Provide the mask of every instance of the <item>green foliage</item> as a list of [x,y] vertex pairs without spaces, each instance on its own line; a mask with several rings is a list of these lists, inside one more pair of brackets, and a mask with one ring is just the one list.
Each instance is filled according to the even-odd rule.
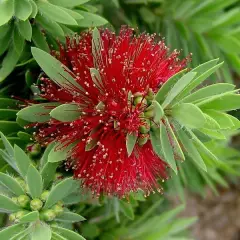
[[63,41],[66,34],[75,31],[80,31],[81,28],[105,25],[107,21],[94,13],[88,12],[88,8],[85,7],[88,1],[77,1],[67,4],[62,1],[46,1],[24,0],[19,1],[17,0],[3,0],[0,4],[0,39],[3,39],[0,44],[1,48],[0,53],[4,57],[0,61],[0,83],[6,79],[12,72],[17,65],[26,62],[31,59],[31,55],[25,58],[25,52],[29,51],[29,46],[36,46],[46,51],[49,51],[49,44],[48,39],[52,39],[55,45],[57,39]]
[[[81,236],[74,232],[61,227],[51,227],[51,221],[62,222],[68,222],[72,223],[86,220],[82,216],[76,213],[69,213],[68,209],[63,207],[61,200],[71,194],[78,185],[78,182],[73,180],[71,177],[57,183],[53,183],[53,186],[49,191],[46,198],[42,194],[47,191],[43,187],[43,183],[44,179],[38,169],[34,167],[34,163],[26,154],[22,149],[15,145],[14,150],[3,135],[1,135],[5,143],[8,153],[14,155],[8,155],[16,171],[22,177],[17,177],[1,173],[0,174],[0,185],[6,189],[7,195],[0,193],[0,212],[12,214],[8,216],[13,225],[0,231],[0,237],[8,236],[8,238],[19,239],[19,237],[28,236],[33,240],[40,239],[51,239],[52,236],[52,232],[60,232],[64,236],[68,234],[74,239],[84,239]],[[44,165],[48,166],[48,162]]]

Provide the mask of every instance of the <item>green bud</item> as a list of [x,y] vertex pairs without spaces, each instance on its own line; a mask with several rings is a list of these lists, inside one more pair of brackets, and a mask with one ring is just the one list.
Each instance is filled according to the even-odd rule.
[[28,213],[27,211],[18,211],[15,215],[17,220],[18,219],[19,219]]
[[41,194],[40,198],[42,201],[46,201],[48,197],[50,192],[47,190],[46,190]]
[[57,222],[54,221],[49,224],[54,227],[58,227],[59,226]]
[[144,116],[148,118],[150,118],[154,117],[155,113],[154,115],[154,110],[150,110],[145,112],[144,111]]
[[62,214],[64,210],[63,207],[57,204],[53,206],[52,209],[55,213],[57,216],[61,214],[61,212]]
[[138,139],[138,143],[141,147],[142,146],[147,143],[147,142],[149,139],[149,134],[141,134]]
[[57,204],[58,205],[62,207],[64,206],[64,202],[62,201],[58,201]]
[[15,222],[16,218],[16,213],[13,213],[9,215],[9,221],[11,222]]
[[134,104],[135,106],[139,104],[143,105],[147,105],[147,100],[141,96],[137,97],[134,99]]
[[150,121],[147,119],[146,119],[143,124],[143,126],[142,124],[139,128],[140,133],[148,133],[150,129]]
[[30,200],[30,198],[26,195],[20,195],[17,199],[17,201],[20,206],[24,208],[28,207]]
[[41,209],[43,205],[43,202],[39,199],[35,198],[37,199],[33,199],[30,203],[30,206],[33,211],[37,211]]
[[37,157],[41,152],[41,148],[40,144],[36,143],[37,144],[28,144],[27,147],[27,151],[28,151],[30,156],[33,157]]
[[12,197],[11,199],[14,203],[18,204],[18,200],[17,197]]
[[53,221],[55,219],[56,215],[55,211],[50,209],[43,211],[40,215],[42,220],[49,221]]
[[147,100],[153,100],[154,98],[154,93],[152,89],[150,88],[149,87],[148,93],[146,97]]

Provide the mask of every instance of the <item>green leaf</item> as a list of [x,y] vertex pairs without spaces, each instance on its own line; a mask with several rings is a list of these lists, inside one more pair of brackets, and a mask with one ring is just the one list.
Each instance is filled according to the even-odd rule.
[[35,198],[39,198],[43,190],[43,185],[42,178],[40,174],[36,168],[32,165],[30,165],[27,172],[27,178],[26,178],[30,194],[33,199]]
[[193,140],[202,152],[203,152],[215,162],[215,161],[219,161],[217,157],[203,144],[191,130],[188,130],[188,131],[192,137],[193,139]]
[[[27,240],[26,236],[31,234],[31,227],[27,227],[29,228],[26,228],[23,230],[19,232],[17,232],[19,233],[15,235],[9,240]],[[24,226],[23,223],[22,225]]]
[[38,211],[35,211],[28,213],[19,219],[19,222],[22,223],[29,223],[37,221],[39,218],[39,213]]
[[26,21],[30,16],[32,12],[32,6],[30,2],[26,0],[23,0],[19,1],[15,1],[15,16],[21,20]]
[[[45,52],[40,49],[32,47],[32,54],[35,59],[39,65],[48,76],[56,83],[62,87],[66,89],[68,89],[69,84],[73,85],[81,90],[83,90],[83,89],[76,81],[72,76],[73,74],[74,76],[73,72],[71,76],[71,72],[67,67],[62,65],[62,63],[55,58],[53,57],[49,54]],[[72,87],[71,89],[70,87],[69,91],[73,91]]]
[[42,222],[38,222],[37,224],[33,225],[34,226],[32,234],[32,236],[31,236],[33,240],[51,240],[52,234],[51,228],[46,224]]
[[59,103],[43,103],[39,104],[35,104],[28,107],[24,108],[17,113],[17,116],[24,120],[31,122],[38,122],[42,123],[46,122],[50,120],[50,113],[55,107],[59,105]]
[[70,104],[63,104],[57,107],[50,112],[50,115],[51,117],[63,122],[71,122],[78,119],[81,115],[81,111],[80,110],[79,105],[72,103]]
[[206,121],[206,119],[204,115],[200,109],[196,105],[189,103],[183,103],[173,107],[173,108],[171,113],[172,117],[178,121],[181,125],[186,126],[192,128],[196,128],[203,127]]
[[209,110],[205,110],[204,113],[205,113],[209,116],[213,118],[219,125],[221,129],[225,129],[230,128],[234,126],[234,124],[228,114],[221,112],[213,110],[207,109]]
[[[102,81],[101,76],[98,70],[94,68],[90,68],[91,77],[94,84],[100,89],[102,89],[104,85],[103,85]],[[98,42],[101,40],[99,40],[97,41],[94,37],[93,39],[94,42],[92,43],[93,47],[92,49],[94,58],[96,59],[97,57],[95,51],[96,51],[95,49],[97,45],[98,47],[98,51],[100,47],[99,44],[102,44]],[[94,36],[94,34],[92,35]],[[99,36],[100,38],[100,35]]]
[[16,119],[16,115],[18,111],[17,110],[7,109],[0,109],[0,120],[14,120]]
[[47,162],[44,166],[41,172],[41,174],[43,181],[44,188],[47,188],[49,185],[54,179],[57,167],[58,167],[58,163],[53,163]]
[[63,198],[67,196],[72,188],[74,181],[72,178],[68,178],[63,180],[53,187],[50,192],[47,200],[44,206],[44,209],[46,209],[52,206],[58,202],[58,201],[63,199]]
[[125,216],[131,220],[134,220],[134,212],[131,204],[127,202],[126,202],[123,200],[119,200],[120,205],[120,209],[124,214]]
[[50,3],[41,1],[42,2],[37,2],[38,8],[41,13],[47,18],[55,22],[61,23],[69,25],[77,25],[77,23],[75,19],[67,13],[64,9]]
[[9,50],[3,60],[2,63],[0,70],[0,83],[13,71],[20,57],[20,56],[13,46],[11,46]]
[[21,130],[21,128],[16,122],[10,121],[2,121],[4,120],[0,121],[0,130],[3,134],[7,135],[7,136],[17,132],[20,130]]
[[177,132],[180,140],[183,145],[183,146],[186,151],[186,152],[191,158],[199,168],[205,171],[207,171],[206,165],[205,164],[202,158],[192,142],[192,141],[187,135],[182,129]]
[[17,28],[15,26],[13,34],[13,40],[15,49],[19,55],[22,53],[24,45],[25,42],[23,37],[20,34]]
[[226,111],[235,110],[239,108],[240,108],[240,95],[234,94],[228,94],[214,98],[213,96],[212,100],[206,100],[205,102],[203,101],[197,104],[201,109],[213,109],[219,111]]
[[89,2],[91,0],[67,0],[69,1],[63,0],[49,0],[49,2],[51,2],[53,4],[65,7],[70,7],[68,8],[76,7],[85,3]]
[[36,18],[36,19],[44,29],[45,29],[51,34],[57,37],[61,37],[60,38],[63,39],[62,37],[64,37],[64,33],[60,25],[57,23],[53,21],[48,20],[47,18],[43,17],[40,15],[39,14]]
[[216,120],[208,115],[209,114],[204,114],[204,115],[206,119],[206,121],[203,127],[203,128],[215,130],[220,130],[220,126]]
[[78,13],[80,14],[85,18],[83,19],[77,20],[78,26],[83,27],[96,27],[104,25],[108,23],[108,21],[100,16],[92,13],[87,12],[80,10],[74,10]]
[[217,65],[216,65],[219,59],[214,59],[202,64],[195,68],[190,71],[193,72],[197,72],[197,74],[195,77],[195,78],[192,83],[189,84],[182,92],[179,96],[179,100],[180,99],[187,95],[194,89],[199,85],[208,77],[213,73],[221,66],[222,66],[223,62]]
[[16,100],[8,98],[0,98],[0,108],[2,109],[6,109],[4,108],[11,109],[9,108],[14,109],[18,109],[18,104],[19,106],[20,102]]
[[171,139],[171,144],[172,142],[174,152],[182,161],[186,159],[185,158],[184,153],[183,153],[179,143],[177,139],[173,130],[173,126],[171,126],[167,118],[164,119],[165,123],[166,129],[168,133],[169,138]]
[[58,221],[71,223],[83,221],[85,220],[85,218],[78,214],[71,212],[66,212],[62,213],[59,217],[58,215],[55,220]]
[[85,18],[80,14],[75,11],[76,10],[71,10],[67,8],[61,7],[59,8],[61,8],[65,11],[76,20],[80,20]]
[[183,89],[189,85],[196,75],[198,73],[194,72],[189,72],[181,78],[179,80],[172,88],[169,92],[167,96],[162,105],[163,108],[165,108],[173,101],[175,97],[183,91]]
[[136,134],[132,133],[130,133],[132,134],[128,133],[126,139],[126,146],[128,155],[129,157],[132,153],[138,137]]
[[160,131],[160,135],[162,150],[164,157],[164,161],[169,164],[169,165],[174,171],[177,175],[177,168],[176,163],[174,158],[173,147],[170,142],[170,140],[167,133],[165,125],[162,123],[161,122]]
[[163,157],[161,142],[160,137],[160,132],[159,128],[153,131],[152,129],[150,132],[150,138],[153,149],[156,154],[162,159]]
[[7,188],[9,190],[14,194],[17,196],[24,194],[24,191],[18,182],[12,177],[6,174],[0,172],[0,184]]
[[22,224],[15,224],[11,226],[3,229],[3,230],[0,231],[0,239],[4,240],[8,240],[13,237],[21,231],[23,231],[25,228],[26,227]]
[[200,130],[200,131],[209,136],[212,138],[223,140],[227,139],[226,138],[224,134],[219,131],[210,129],[203,128],[201,129]]
[[0,212],[4,212],[9,213],[18,211],[22,208],[21,207],[14,203],[11,199],[6,196],[2,195],[0,195]]
[[20,131],[20,132],[17,133],[17,136],[22,140],[27,142],[31,142],[32,140],[32,135],[29,134],[25,132]]
[[154,114],[155,112],[154,120],[156,123],[160,122],[160,121],[164,115],[164,111],[160,104],[156,101],[154,100],[152,103],[154,107]]
[[42,33],[39,27],[35,25],[35,26],[32,27],[32,39],[35,45],[36,46],[47,52],[50,52],[50,50],[47,42],[45,37]]
[[20,174],[24,177],[27,175],[28,169],[31,163],[29,158],[26,154],[21,148],[16,145],[14,147],[14,154],[18,169],[19,169]]
[[35,0],[29,0],[30,3],[32,7],[32,12],[30,16],[30,18],[35,18],[38,12],[38,8],[35,2],[33,1]]
[[85,240],[85,238],[84,238],[80,235],[77,233],[67,229],[61,227],[53,226],[52,225],[52,229],[57,233],[63,237],[69,240]]
[[72,144],[66,147],[66,146],[59,144],[57,144],[50,152],[48,156],[48,162],[53,163],[59,162],[67,159],[69,151],[71,150],[73,146]]
[[181,102],[193,102],[201,100],[205,98],[206,98],[223,93],[230,91],[231,91],[236,87],[232,84],[224,83],[218,83],[208,86],[204,87],[189,95],[184,98]]
[[7,23],[12,17],[14,13],[14,1],[10,0],[10,1],[8,0],[4,0],[0,2],[0,26],[1,26]]
[[27,21],[19,21],[17,24],[18,29],[20,33],[22,36],[23,37],[28,41],[31,41],[32,35],[32,27],[29,21],[30,20],[25,20]]
[[231,54],[239,54],[240,52],[240,43],[239,39],[236,38],[232,36],[226,35],[220,35],[222,36],[218,36],[214,37],[214,42],[225,52]]
[[174,75],[165,82],[160,88],[155,97],[155,100],[161,104],[165,99],[167,95],[172,88],[179,80],[180,79],[184,76],[187,70],[188,69],[185,69],[181,71]]
[[14,155],[14,150],[12,146],[8,140],[7,139],[1,131],[0,133],[1,139],[7,152],[10,156],[11,157],[15,156]]

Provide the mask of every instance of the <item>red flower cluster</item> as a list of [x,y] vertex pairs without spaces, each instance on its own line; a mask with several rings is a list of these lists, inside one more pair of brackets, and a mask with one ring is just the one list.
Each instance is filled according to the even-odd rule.
[[[147,193],[156,189],[160,191],[157,179],[166,179],[166,165],[153,151],[149,138],[150,127],[154,124],[151,113],[151,101],[162,84],[186,65],[186,59],[181,61],[178,58],[179,52],[175,51],[170,53],[163,41],[156,42],[156,35],[141,34],[134,37],[134,30],[123,26],[118,36],[109,30],[100,30],[100,39],[99,46],[93,45],[92,31],[85,32],[72,38],[67,38],[65,47],[61,46],[60,54],[52,53],[74,73],[74,78],[83,88],[71,91],[57,85],[48,78],[42,78],[41,90],[42,97],[50,101],[65,103],[73,103],[78,105],[82,116],[71,122],[62,122],[52,119],[47,123],[41,125],[36,137],[40,141],[50,142],[57,141],[66,146],[74,143],[74,147],[70,150],[67,165],[73,169],[75,178],[81,179],[83,187],[90,188],[97,197],[101,192],[113,195],[123,196],[131,191],[143,190]],[[131,155],[128,155],[126,147],[126,134],[136,134],[138,138]],[[93,67],[95,71],[90,71]]]

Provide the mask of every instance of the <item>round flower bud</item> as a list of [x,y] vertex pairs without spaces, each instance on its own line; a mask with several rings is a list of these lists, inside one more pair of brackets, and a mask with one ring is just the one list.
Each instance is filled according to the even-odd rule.
[[53,221],[55,219],[56,215],[56,214],[54,210],[49,209],[44,211],[41,213],[41,216],[42,220],[49,221]]
[[16,219],[16,213],[13,213],[9,215],[9,220],[10,222],[14,222]]
[[11,199],[14,203],[18,204],[18,198],[16,197],[12,197]]
[[41,209],[43,205],[43,202],[39,199],[35,198],[37,199],[33,199],[30,203],[30,206],[33,211],[37,211]]
[[147,100],[141,96],[137,97],[134,99],[134,104],[135,106],[139,104],[143,105],[147,105]]
[[144,122],[139,128],[140,133],[148,133],[150,129],[150,122],[147,118]]
[[20,195],[17,199],[18,204],[22,207],[25,208],[29,205],[30,199],[27,195]]
[[154,111],[152,110],[148,110],[150,111],[145,111],[144,114],[145,117],[149,118],[154,117]]
[[63,207],[57,204],[53,206],[52,209],[55,213],[57,216],[61,214],[62,212],[63,214],[64,209],[63,211]]
[[48,197],[50,192],[47,190],[46,190],[41,194],[40,198],[42,201],[46,201]]
[[149,134],[141,134],[138,139],[138,143],[141,147],[142,146],[147,143],[147,142],[149,139]]
[[15,215],[17,220],[18,219],[19,219],[28,213],[27,211],[18,211]]

